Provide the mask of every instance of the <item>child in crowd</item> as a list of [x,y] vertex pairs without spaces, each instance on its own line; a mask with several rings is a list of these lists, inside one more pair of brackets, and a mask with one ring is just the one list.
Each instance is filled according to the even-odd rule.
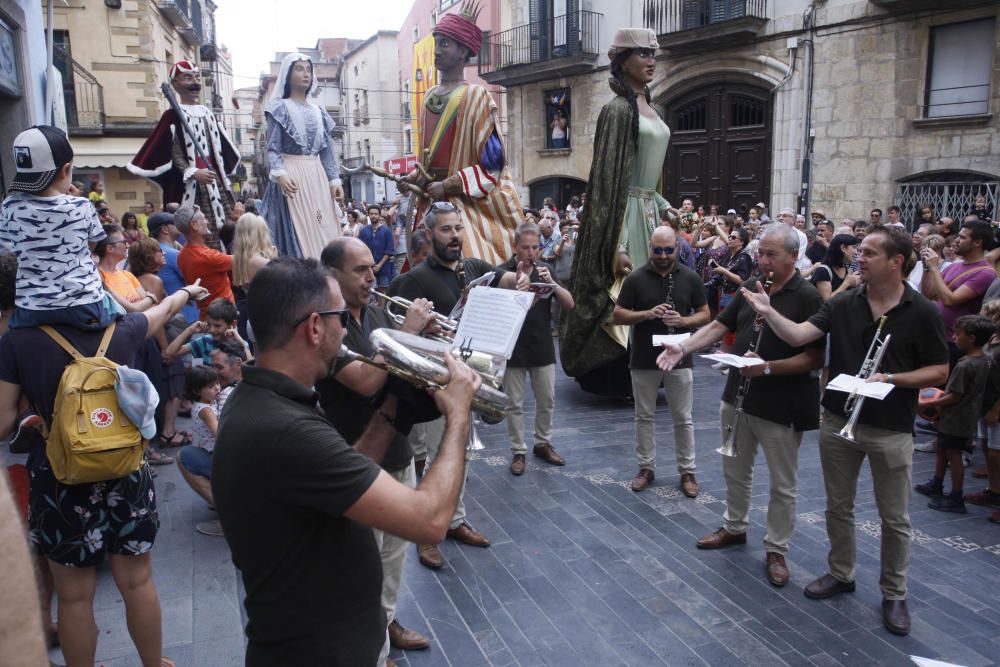
[[[987,487],[979,492],[965,495],[965,501],[977,505],[1000,508],[1000,334],[995,334],[989,343],[983,350],[991,364],[989,378],[983,394],[983,422],[980,435],[986,462]],[[992,300],[983,305],[982,314],[990,319],[1000,330],[1000,300]],[[1000,509],[995,509],[989,517],[990,522],[1000,523]]]
[[219,413],[218,401],[221,388],[219,373],[209,365],[192,367],[185,379],[185,397],[192,402],[192,413],[193,423],[192,446],[210,454],[214,449],[217,432]]
[[240,336],[237,330],[238,313],[235,304],[222,298],[217,298],[206,308],[206,320],[196,322],[189,326],[172,341],[163,352],[164,359],[169,359],[186,354],[191,354],[195,360],[195,364],[211,365],[211,352],[224,340],[233,340],[241,344],[246,350],[248,359],[252,359],[247,343]]
[[46,324],[68,324],[91,330],[103,329],[125,312],[104,290],[97,268],[92,260],[92,248],[106,235],[89,200],[68,194],[71,186],[73,151],[65,134],[58,128],[40,125],[22,132],[14,140],[16,173],[9,188],[14,192],[0,205],[0,240],[10,246],[17,258],[16,307],[9,324],[10,328],[25,328]]
[[[940,407],[940,415],[937,422],[938,440],[934,477],[923,484],[916,485],[915,490],[932,498],[928,505],[931,509],[960,513],[967,512],[963,495],[964,469],[963,454],[975,436],[981,413],[983,395],[990,372],[990,359],[983,354],[983,348],[996,331],[996,326],[987,318],[980,315],[966,315],[957,319],[954,324],[955,344],[963,354],[952,371],[944,393],[939,398],[923,403],[927,407]],[[943,493],[944,472],[951,467],[951,491],[948,496]]]

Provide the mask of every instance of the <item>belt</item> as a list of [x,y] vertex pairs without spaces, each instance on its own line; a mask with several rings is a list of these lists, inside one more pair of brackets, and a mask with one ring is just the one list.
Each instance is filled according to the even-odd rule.
[[643,188],[636,186],[628,186],[628,196],[634,196],[644,198],[652,198],[656,191],[653,189]]

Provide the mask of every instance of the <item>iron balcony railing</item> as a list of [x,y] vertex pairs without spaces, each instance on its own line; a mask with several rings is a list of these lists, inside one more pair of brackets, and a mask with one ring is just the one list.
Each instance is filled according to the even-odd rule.
[[543,21],[533,22],[490,36],[487,44],[485,57],[480,58],[479,73],[484,74],[516,66],[545,62],[549,60],[574,56],[597,56],[601,52],[600,35],[600,22],[602,14],[582,10]]
[[924,106],[924,118],[985,114],[989,112],[990,83],[969,85],[929,89],[927,93],[927,102]]
[[54,64],[63,75],[63,91],[68,129],[70,133],[93,132],[103,131],[105,120],[103,88],[94,75],[71,57],[68,52],[58,45],[54,45]]
[[652,29],[658,35],[662,35],[724,22],[741,18],[753,18],[768,19],[767,0],[643,0],[643,19],[645,27]]

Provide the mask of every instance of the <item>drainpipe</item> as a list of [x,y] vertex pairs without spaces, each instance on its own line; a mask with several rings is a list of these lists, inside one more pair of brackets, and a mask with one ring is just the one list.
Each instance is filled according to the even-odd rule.
[[808,49],[808,56],[805,60],[806,75],[805,108],[803,127],[803,140],[800,173],[801,187],[798,199],[798,211],[809,220],[809,215],[812,179],[811,170],[813,158],[815,131],[812,125],[812,115],[814,80],[815,30],[815,3],[811,3],[809,7],[803,15],[804,26],[808,31],[808,38],[801,41]]

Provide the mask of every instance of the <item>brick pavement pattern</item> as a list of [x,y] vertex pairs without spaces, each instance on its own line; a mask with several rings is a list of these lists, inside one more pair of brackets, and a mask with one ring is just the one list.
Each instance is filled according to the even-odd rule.
[[[662,467],[652,488],[636,495],[626,487],[636,470],[631,405],[583,394],[572,380],[558,373],[553,445],[567,458],[566,467],[553,467],[529,456],[525,475],[512,477],[505,424],[479,427],[485,450],[474,453],[465,497],[471,523],[494,541],[489,549],[465,547],[448,539],[441,547],[447,565],[436,573],[419,565],[413,548],[408,552],[397,616],[405,626],[431,635],[429,650],[390,653],[399,666],[600,665],[905,665],[913,655],[974,667],[996,664],[1000,657],[1000,617],[990,612],[1000,606],[1000,528],[986,521],[988,509],[971,505],[966,516],[928,510],[925,497],[915,494],[910,507],[915,534],[909,580],[909,604],[914,623],[909,637],[893,637],[882,627],[878,582],[879,524],[867,468],[862,469],[856,513],[859,528],[857,592],[825,601],[805,599],[801,589],[826,570],[825,501],[815,431],[805,435],[800,456],[798,519],[788,558],[792,578],[784,588],[774,588],[766,581],[762,543],[768,488],[767,467],[758,455],[747,545],[716,551],[697,551],[694,540],[721,525],[725,491],[719,454],[718,405],[724,378],[699,359],[695,374],[695,422],[701,496],[694,500],[682,497],[673,465]],[[164,650],[180,667],[242,665],[242,589],[223,540],[196,534],[194,524],[215,517],[171,467],[158,469],[162,527],[154,552],[154,575],[164,609]],[[125,629],[123,606],[108,572],[102,572],[98,588],[99,664],[114,667],[139,664]],[[670,417],[661,391],[656,432],[661,461],[673,461]],[[927,479],[933,468],[933,454],[915,453],[913,480]],[[969,478],[967,489],[977,491],[983,483]]]

